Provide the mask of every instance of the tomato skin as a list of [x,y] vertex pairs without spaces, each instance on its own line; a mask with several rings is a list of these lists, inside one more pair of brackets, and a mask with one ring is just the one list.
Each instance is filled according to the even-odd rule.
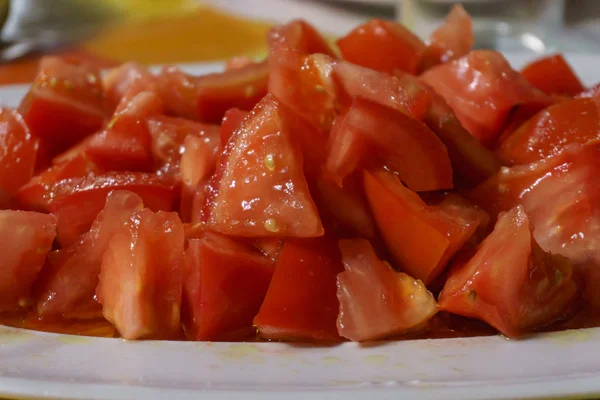
[[50,194],[49,210],[57,217],[58,230],[57,239],[62,245],[67,245],[77,240],[80,235],[89,229],[97,215],[102,209],[106,201],[106,197],[111,190],[129,190],[139,195],[143,200],[145,205],[152,210],[170,211],[174,209],[177,195],[177,187],[155,175],[146,173],[112,172],[96,176],[92,175],[80,178],[64,180],[58,183]]
[[541,111],[522,125],[516,130],[501,140],[498,150],[498,153],[504,162],[510,165],[516,164],[518,165],[531,163],[559,153],[568,145],[574,143],[580,143],[584,144],[592,140],[600,138],[600,98],[581,98],[562,101]]
[[422,282],[415,280],[406,274],[394,271],[388,264],[379,260],[369,242],[363,239],[341,240],[339,244],[345,271],[337,276],[337,294],[340,304],[340,309],[337,321],[339,335],[354,341],[364,341],[381,339],[419,328],[437,313],[437,306],[432,294],[426,289]]
[[529,220],[522,207],[518,206],[507,212],[501,214],[492,234],[485,239],[472,259],[467,263],[452,270],[440,297],[439,303],[440,309],[461,315],[482,319],[509,337],[518,337],[535,330],[559,318],[576,294],[577,288],[572,278],[572,264],[564,257],[543,252],[532,237]]
[[524,77],[534,86],[540,90],[548,94],[556,94],[568,96],[574,96],[583,91],[584,87],[579,79],[561,54],[553,54],[534,61],[525,66],[521,72]]
[[[332,142],[327,164],[327,170],[339,178],[343,178],[361,162],[367,161],[384,166],[397,173],[410,189],[417,191],[426,191],[453,188],[452,169],[446,148],[437,136],[424,124],[404,114],[369,101],[356,98],[343,119],[338,119],[331,134]],[[419,170],[413,167],[419,165]],[[369,151],[370,146],[373,150]]]
[[322,238],[287,240],[282,249],[268,290],[259,312],[254,319],[254,324],[258,329],[259,335],[267,339],[284,340],[336,341],[340,340],[337,330],[336,321],[339,305],[336,295],[336,284],[337,274],[343,271],[337,243],[329,238]]
[[40,139],[42,148],[51,155],[55,154],[76,143],[86,136],[100,129],[105,119],[103,107],[103,91],[99,71],[87,65],[72,64],[58,57],[44,57],[40,64],[40,71],[37,76],[32,87],[21,103],[19,110],[31,132],[33,136]]
[[356,28],[345,36],[336,41],[344,59],[350,62],[379,71],[391,74],[395,68],[415,75],[426,46],[422,40],[402,25],[394,22],[377,19],[372,19]]
[[279,236],[314,237],[323,235],[323,229],[318,212],[310,195],[303,169],[303,159],[300,146],[292,134],[294,126],[289,123],[295,119],[271,96],[267,95],[242,123],[227,144],[211,183],[213,190],[207,202],[207,224],[210,229],[224,234],[240,236]]
[[473,32],[473,24],[470,16],[461,4],[455,4],[452,8],[442,24],[430,35],[427,47],[423,55],[419,69],[422,72],[436,65],[445,63],[464,56],[468,54],[474,44],[475,40]]
[[31,291],[33,283],[44,264],[46,256],[51,249],[56,232],[56,219],[51,215],[32,212],[5,210],[0,210],[0,234],[2,238],[0,269],[1,278],[0,283],[0,313],[17,311],[31,304]]
[[235,108],[233,108],[226,111],[222,120],[220,130],[220,142],[224,147],[228,141],[233,134],[238,128],[249,113],[249,112]]
[[156,78],[144,67],[136,63],[125,63],[118,67],[111,70],[102,80],[105,94],[105,109],[109,112],[113,113],[126,96],[132,97],[144,91],[156,91]]
[[483,144],[488,145],[493,144],[500,132],[512,108],[520,104],[526,104],[537,105],[537,111],[553,103],[553,98],[545,94],[534,87],[522,76],[517,72],[513,70],[508,62],[500,53],[490,50],[477,50],[470,53],[466,56],[448,63],[431,68],[422,75],[422,79],[447,101],[464,127]]
[[99,282],[96,292],[102,307],[104,317],[114,325],[124,339],[138,339],[145,338],[164,339],[177,338],[180,333],[180,316],[181,310],[184,237],[183,227],[176,213],[162,212],[155,213],[147,209],[132,213],[129,219],[110,240],[106,251],[103,256]]
[[0,108],[0,190],[10,195],[14,193],[32,177],[34,170],[38,148],[38,143],[32,136],[21,115],[15,111],[4,108]]
[[109,241],[134,212],[142,210],[144,201],[134,192],[117,190],[110,192],[107,196],[105,206],[95,219],[89,231],[81,236],[78,241],[51,253],[48,258],[49,263],[38,280],[37,285],[38,300],[36,309],[38,314],[45,319],[64,318],[78,318],[97,317],[100,313],[100,307],[94,297],[102,262],[102,258],[108,246]]
[[263,301],[273,274],[273,266],[269,260],[224,236],[208,232],[200,239],[190,239],[185,254],[183,308],[183,322],[186,335],[189,339],[219,341],[234,340],[247,337],[253,333],[252,320],[258,312]]
[[267,41],[269,49],[276,47],[285,47],[292,50],[307,54],[320,53],[331,57],[335,57],[335,53],[315,28],[310,24],[303,20],[298,19],[290,21],[288,24],[278,26],[270,30],[267,36]]

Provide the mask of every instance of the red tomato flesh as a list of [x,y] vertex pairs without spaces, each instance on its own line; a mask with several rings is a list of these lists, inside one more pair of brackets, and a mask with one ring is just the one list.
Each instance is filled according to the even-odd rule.
[[540,90],[548,94],[556,94],[568,96],[574,96],[583,91],[584,88],[581,82],[567,62],[561,54],[555,54],[538,59],[522,69],[522,75],[534,86]]
[[4,108],[0,108],[0,190],[8,194],[14,194],[19,188],[30,180],[34,172],[35,165],[38,146],[36,139],[32,136],[21,115],[14,111]]
[[270,49],[278,46],[283,47],[306,54],[321,53],[332,57],[336,56],[331,48],[319,33],[312,25],[305,21],[296,19],[287,24],[276,27],[270,30],[267,37],[267,42]]
[[233,108],[226,111],[222,120],[220,128],[220,143],[224,146],[228,142],[230,138],[233,134],[239,127],[244,119],[245,119],[249,112],[235,108]]
[[144,91],[156,91],[155,77],[144,67],[135,63],[126,63],[112,70],[103,78],[103,85],[105,93],[105,98],[106,110],[113,113],[125,96],[134,96]]

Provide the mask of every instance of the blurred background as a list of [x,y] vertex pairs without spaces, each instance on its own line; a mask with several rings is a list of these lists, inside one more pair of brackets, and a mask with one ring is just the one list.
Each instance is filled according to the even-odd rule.
[[[33,78],[39,56],[45,53],[68,53],[107,67],[130,60],[146,64],[183,63],[218,61],[241,55],[259,58],[265,55],[264,35],[272,25],[296,18],[307,19],[331,39],[344,34],[363,21],[375,17],[399,20],[425,38],[442,19],[453,2],[446,0],[146,0],[0,0],[0,84],[27,82]],[[477,46],[512,52],[541,53],[556,51],[595,53],[600,51],[600,0],[466,0],[461,2],[474,18]]]

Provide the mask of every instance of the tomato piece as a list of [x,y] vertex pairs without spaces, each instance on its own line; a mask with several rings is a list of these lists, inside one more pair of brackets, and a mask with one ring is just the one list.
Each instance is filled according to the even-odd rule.
[[388,107],[409,115],[421,121],[425,116],[431,105],[432,100],[430,94],[416,82],[412,76],[408,75],[397,77],[346,62],[341,61],[333,64],[333,76],[340,89],[340,103],[349,106],[356,96]]
[[445,268],[451,258],[467,241],[475,232],[481,221],[477,213],[470,215],[459,210],[466,209],[463,205],[443,207],[427,206],[417,194],[404,187],[393,174],[383,171],[372,174],[365,171],[364,179],[366,195],[378,227],[389,251],[400,267],[410,275],[429,285]]
[[454,313],[483,320],[491,325],[508,337],[517,337],[537,329],[561,317],[576,293],[577,287],[572,277],[572,265],[565,257],[544,252],[532,236],[530,229],[530,222],[522,207],[518,206],[507,212],[501,214],[493,231],[483,242],[473,257],[467,263],[452,270],[440,296],[439,309]]
[[577,98],[595,98],[600,97],[600,83],[598,83],[594,86],[584,90],[575,96]]
[[475,42],[475,38],[473,32],[473,23],[470,16],[461,4],[455,4],[452,8],[442,24],[430,35],[426,49],[422,57],[420,67],[421,72],[426,70],[436,65],[445,63],[467,55],[471,50]]
[[51,249],[56,232],[56,219],[51,215],[32,212],[5,210],[0,210],[0,235],[2,242],[0,265],[0,313],[5,312],[17,311],[32,304],[31,291],[33,283],[44,264],[46,256]]
[[502,139],[497,152],[506,164],[528,164],[558,153],[571,143],[586,143],[591,140],[600,138],[600,98],[579,98],[560,102],[541,111],[512,133]]
[[183,309],[183,324],[187,337],[193,340],[234,340],[246,337],[253,333],[252,320],[258,312],[263,301],[273,274],[273,266],[267,258],[226,237],[208,232],[200,239],[190,239],[185,253]]
[[13,194],[23,185],[29,181],[33,175],[38,147],[38,143],[32,136],[22,117],[15,111],[4,108],[0,108],[0,190],[8,194]]
[[253,63],[252,59],[246,56],[235,56],[230,59],[227,62],[225,66],[225,70],[237,69],[245,67]]
[[296,144],[292,135],[293,129],[289,124],[285,111],[273,97],[268,95],[257,106],[245,120],[229,141],[220,164],[213,178],[213,193],[208,202],[208,228],[225,234],[247,236],[288,236],[305,237],[322,236],[323,230],[317,209],[312,200],[303,171],[303,159],[300,146]]
[[41,139],[41,145],[50,155],[54,155],[79,141],[86,136],[101,128],[105,120],[103,100],[103,90],[99,71],[88,65],[78,64],[72,64],[58,57],[44,57],[40,63],[40,70],[31,88],[20,105],[19,110],[31,132],[33,136]]
[[249,112],[235,108],[233,108],[226,111],[222,120],[220,130],[220,143],[224,146],[228,142],[230,138],[233,134],[239,127],[248,114]]
[[267,62],[256,63],[243,68],[205,75],[200,77],[196,80],[196,100],[197,114],[200,120],[211,123],[220,123],[226,111],[231,108],[239,108],[245,110],[251,110],[267,93],[269,70]]
[[279,45],[271,49],[269,55],[269,92],[280,101],[289,107],[300,116],[304,118],[322,132],[329,132],[337,107],[337,99],[336,86],[331,75],[333,62],[332,58],[322,54],[315,54],[307,55]]
[[408,72],[412,74],[416,73],[423,54],[426,50],[426,46],[421,39],[404,26],[398,23],[377,19],[373,19],[357,27],[345,36],[336,41],[344,59],[355,64],[391,74],[396,69]]
[[317,53],[321,53],[335,58],[335,53],[315,28],[305,20],[295,19],[284,25],[280,25],[270,30],[267,36],[268,45],[270,49],[277,46],[286,48],[308,54]]
[[447,101],[464,127],[484,144],[489,145],[493,143],[503,127],[510,112],[516,105],[523,104],[537,105],[537,111],[553,103],[553,98],[545,94],[534,87],[521,75],[512,69],[507,60],[498,52],[490,50],[478,50],[470,53],[465,57],[431,68],[422,75],[422,79]]
[[388,264],[379,260],[369,242],[363,239],[341,240],[339,244],[345,271],[337,276],[337,294],[340,304],[337,326],[340,335],[353,341],[364,341],[381,339],[418,329],[437,313],[437,308],[435,299],[422,283],[403,273],[394,271]]
[[269,237],[267,238],[258,238],[254,239],[252,245],[264,255],[274,263],[276,263],[282,250],[284,244],[284,240],[274,237]]
[[181,310],[184,239],[183,227],[176,213],[160,212],[155,213],[147,209],[132,213],[129,219],[110,240],[102,261],[99,282],[96,292],[105,318],[115,326],[124,339],[154,338],[159,339],[177,338],[180,333],[180,314]]
[[170,211],[174,209],[178,189],[170,183],[153,174],[145,173],[113,172],[97,176],[93,175],[80,178],[64,180],[58,183],[49,195],[50,200],[49,209],[57,217],[58,229],[57,240],[64,246],[76,241],[81,234],[89,230],[95,218],[104,206],[108,193],[113,190],[129,190],[139,195],[147,207],[155,211],[161,210]]
[[574,96],[583,91],[584,87],[575,73],[561,54],[553,54],[534,61],[525,66],[521,73],[531,84],[540,90],[548,94],[556,94],[570,96]]
[[107,194],[105,206],[95,219],[89,232],[85,233],[78,241],[51,253],[48,259],[49,263],[38,283],[38,294],[37,311],[39,315],[45,318],[76,318],[97,317],[101,308],[95,300],[95,293],[102,262],[102,258],[108,246],[109,241],[134,212],[142,210],[144,201],[134,192],[116,190]]
[[196,78],[189,76],[177,67],[173,66],[164,66],[156,78],[156,84],[157,90],[165,106],[165,111],[170,115],[195,120],[199,119],[197,107]]
[[426,191],[453,188],[452,169],[446,148],[437,136],[424,124],[407,115],[369,101],[357,98],[353,102],[345,117],[337,120],[331,134],[332,141],[330,153],[327,162],[327,169],[338,178],[342,178],[354,170],[361,161],[383,165],[397,174],[414,191]]
[[144,91],[156,91],[156,78],[144,67],[136,63],[125,63],[118,67],[113,69],[104,77],[103,82],[105,97],[106,110],[112,112],[116,109],[126,95],[130,96],[134,96]]
[[337,274],[343,271],[339,250],[336,242],[327,237],[309,239],[287,240],[279,256],[273,277],[259,312],[254,319],[254,324],[258,329],[260,336],[269,339],[281,340],[320,341],[335,341],[340,339],[337,330],[336,321],[339,309],[339,304],[336,294],[336,286]]

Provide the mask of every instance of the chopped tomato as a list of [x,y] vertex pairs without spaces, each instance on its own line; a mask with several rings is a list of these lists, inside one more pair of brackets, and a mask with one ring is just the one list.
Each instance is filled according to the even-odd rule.
[[522,75],[534,86],[540,90],[548,94],[556,94],[568,96],[574,96],[583,91],[584,87],[575,73],[561,54],[553,54],[555,55],[546,56],[528,64],[522,71]]
[[226,145],[230,138],[233,134],[238,128],[249,113],[246,111],[235,108],[233,108],[226,111],[222,120],[220,130],[220,142],[224,148],[225,144]]
[[56,154],[79,141],[86,136],[100,129],[105,119],[103,100],[104,96],[99,71],[88,65],[78,64],[72,64],[58,57],[44,57],[40,64],[40,70],[31,89],[20,104],[19,111],[23,117],[33,136],[40,139],[42,148],[51,155]]
[[591,140],[600,138],[600,98],[579,98],[562,101],[541,111],[516,130],[501,140],[498,153],[504,162],[508,164],[528,164],[558,153],[571,143],[586,143]]
[[196,103],[198,116],[201,121],[212,123],[220,123],[226,111],[231,108],[239,108],[245,110],[250,110],[266,95],[268,81],[269,69],[266,61],[237,69],[202,76],[196,80]]
[[0,268],[0,313],[5,312],[17,311],[20,309],[29,307],[33,302],[31,291],[33,283],[44,264],[46,256],[51,249],[56,232],[56,219],[50,215],[33,212],[0,210],[0,237],[2,238]]
[[246,56],[236,56],[228,60],[225,66],[225,70],[229,70],[242,68],[247,66],[253,63],[252,59]]
[[267,40],[269,48],[280,46],[306,54],[321,53],[332,57],[336,56],[331,48],[315,28],[307,22],[302,20],[297,19],[285,24],[274,28],[268,33]]
[[38,143],[32,136],[22,117],[15,111],[4,108],[0,108],[0,190],[8,194],[12,194],[31,179],[34,172]]
[[164,104],[166,112],[170,115],[195,120],[199,119],[197,104],[196,83],[197,79],[185,73],[175,66],[164,66],[156,78],[156,83],[157,91],[161,98]]
[[596,98],[600,97],[600,83],[599,83],[594,86],[584,90],[576,95],[575,97],[580,98]]
[[300,116],[304,118],[321,131],[328,132],[334,119],[337,106],[336,86],[331,75],[333,62],[332,58],[322,54],[314,54],[308,55],[283,47],[275,47],[270,50],[269,59],[269,92],[280,101],[289,107]]
[[118,230],[129,218],[133,212],[143,210],[143,200],[133,192],[116,190],[109,193],[104,207],[95,219],[89,232],[85,233],[79,240],[59,250],[52,252],[49,257],[49,264],[45,269],[38,283],[38,296],[37,311],[39,315],[45,318],[77,318],[96,317],[100,308],[95,299],[95,292],[102,262],[102,258],[110,240]]
[[407,115],[369,101],[356,98],[345,116],[337,120],[331,134],[331,149],[327,163],[327,169],[338,178],[343,178],[361,163],[373,164],[386,167],[397,174],[412,190],[425,191],[453,188],[452,169],[446,148],[437,136],[424,124]]
[[537,105],[537,111],[553,103],[553,98],[545,94],[534,87],[521,75],[512,69],[507,60],[498,52],[490,50],[478,50],[470,53],[466,56],[448,63],[431,68],[422,75],[422,79],[447,101],[464,127],[484,144],[488,145],[493,144],[500,132],[511,110],[519,104],[526,104]]
[[424,71],[436,65],[445,63],[467,55],[471,50],[474,44],[475,40],[473,33],[473,24],[470,16],[461,4],[455,4],[452,8],[442,24],[430,35],[427,47],[422,57],[420,67],[420,71]]
[[205,205],[211,191],[209,182],[201,182],[197,187],[194,196],[192,200],[191,208],[190,223],[205,223],[206,219]]
[[254,324],[258,329],[259,335],[267,339],[286,340],[303,340],[332,341],[339,340],[336,324],[339,307],[339,303],[336,296],[336,282],[337,274],[343,271],[339,250],[336,242],[328,238],[286,240],[280,255],[268,290],[259,312],[254,319]]
[[149,208],[156,211],[160,210],[169,211],[174,209],[176,198],[176,188],[170,183],[153,174],[141,173],[118,172],[99,175],[92,175],[80,178],[64,180],[58,183],[50,194],[49,210],[56,215],[58,223],[58,240],[63,246],[76,241],[80,235],[88,230],[94,220],[105,204],[108,193],[113,190],[129,190],[139,195],[143,200],[145,205]]
[[475,232],[481,221],[477,212],[468,213],[468,207],[455,202],[454,206],[442,207],[427,206],[417,194],[404,187],[393,174],[383,171],[372,174],[365,171],[365,189],[369,203],[378,227],[389,251],[402,270],[427,284],[431,282],[444,270],[450,259],[467,241]]
[[431,96],[426,89],[422,88],[420,84],[416,83],[413,77],[409,75],[397,77],[346,62],[341,61],[333,64],[333,76],[340,89],[340,102],[348,107],[356,96],[388,107],[412,116],[418,120],[423,120],[432,102]]
[[337,326],[340,335],[353,341],[364,341],[381,339],[421,328],[437,311],[435,299],[422,283],[403,273],[395,271],[385,262],[380,261],[367,240],[357,239],[355,240],[341,240],[339,244],[345,271],[337,276],[337,294],[340,304]]
[[529,219],[522,207],[518,206],[508,212],[501,214],[492,234],[486,238],[473,257],[467,263],[458,266],[451,271],[440,297],[439,309],[462,315],[484,320],[508,337],[517,337],[537,329],[561,317],[576,293],[577,288],[572,277],[572,265],[565,257],[544,252],[532,237]]
[[303,160],[300,147],[295,141],[284,110],[274,98],[269,95],[264,98],[244,121],[229,141],[213,179],[213,192],[208,203],[208,228],[225,234],[247,236],[285,236],[308,237],[323,235],[323,230],[317,209],[312,200],[303,171]]
[[126,63],[113,69],[104,77],[103,82],[105,94],[106,111],[113,112],[122,101],[125,96],[134,96],[144,91],[156,91],[156,86],[155,77],[144,67],[135,63]]
[[96,292],[105,318],[115,326],[124,339],[154,338],[160,339],[177,338],[180,333],[180,314],[181,310],[184,239],[183,227],[176,213],[160,212],[155,213],[147,209],[132,213],[129,219],[110,240],[106,251],[103,257],[98,286]]
[[194,340],[232,340],[247,337],[253,333],[252,320],[258,312],[263,301],[273,274],[273,266],[267,258],[226,237],[208,232],[200,239],[190,239],[185,255],[183,309],[183,324],[187,337]]
[[254,239],[252,245],[264,255],[268,258],[275,263],[278,259],[283,247],[284,241],[283,239],[274,237],[270,237],[266,238],[258,238]]

